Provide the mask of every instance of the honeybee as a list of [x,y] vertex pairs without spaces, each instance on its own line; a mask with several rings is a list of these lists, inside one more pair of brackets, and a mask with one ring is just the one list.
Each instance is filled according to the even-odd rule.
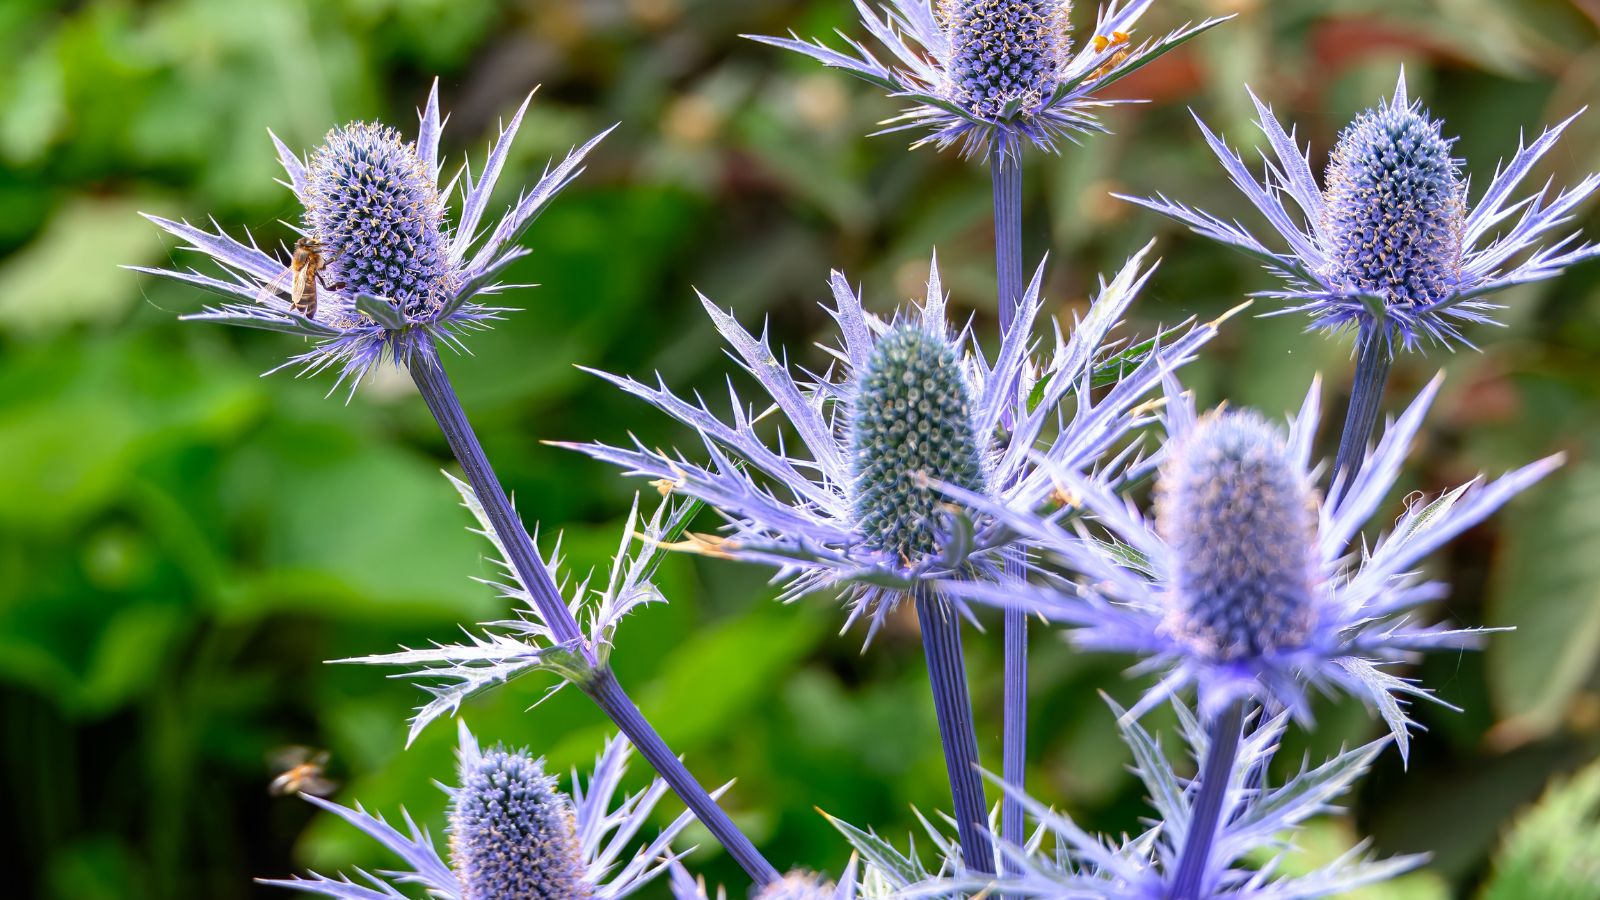
[[274,754],[272,758],[274,770],[279,772],[269,785],[269,792],[277,796],[303,793],[318,796],[328,796],[337,789],[337,783],[327,777],[324,770],[329,760],[330,753],[302,746],[290,746]]
[[310,237],[301,236],[295,243],[290,265],[263,288],[257,298],[258,303],[283,290],[286,280],[289,284],[288,291],[292,310],[303,315],[308,319],[315,319],[318,301],[318,286],[329,287],[322,280],[321,271],[330,259],[324,252],[320,241]]

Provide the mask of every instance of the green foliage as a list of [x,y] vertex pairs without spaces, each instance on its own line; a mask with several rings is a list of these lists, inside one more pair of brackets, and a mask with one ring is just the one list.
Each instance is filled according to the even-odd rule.
[[1494,872],[1482,895],[1483,900],[1522,900],[1529,897],[1544,900],[1592,900],[1600,895],[1600,764],[1593,764],[1573,776],[1553,783],[1538,803],[1518,817],[1504,838],[1494,861]]
[[[29,861],[7,895],[63,900],[263,896],[248,878],[393,863],[349,828],[267,791],[270,753],[292,743],[330,749],[341,799],[395,814],[404,805],[439,834],[453,738],[437,725],[404,752],[405,719],[422,695],[376,670],[323,663],[457,636],[457,624],[502,616],[506,603],[470,578],[496,576],[439,468],[451,466],[442,441],[404,378],[378,378],[347,403],[323,381],[257,376],[302,346],[296,337],[175,322],[212,298],[115,268],[194,261],[132,211],[205,218],[278,249],[296,215],[265,130],[302,149],[345,120],[380,117],[407,131],[435,73],[451,117],[444,148],[453,166],[537,83],[545,83],[507,165],[505,204],[555,153],[619,120],[585,174],[533,227],[511,281],[543,285],[506,294],[518,311],[448,364],[499,473],[548,547],[560,529],[573,575],[606,565],[636,483],[539,441],[605,439],[688,446],[693,439],[573,367],[579,363],[700,388],[714,405],[731,370],[689,288],[696,285],[817,367],[827,270],[840,267],[880,312],[920,291],[935,244],[954,311],[994,335],[989,182],[976,167],[867,133],[897,109],[875,89],[739,40],[738,33],[854,29],[851,4],[686,0],[506,3],[256,0],[0,2],[0,603],[0,799],[21,828],[6,857]],[[1412,771],[1386,758],[1352,807],[1383,852],[1433,851],[1437,864],[1410,897],[1473,891],[1502,825],[1562,761],[1592,755],[1597,656],[1593,561],[1599,558],[1600,265],[1506,295],[1508,328],[1474,332],[1485,352],[1402,360],[1388,405],[1393,410],[1442,364],[1453,370],[1405,488],[1429,490],[1567,448],[1576,464],[1438,559],[1456,620],[1518,627],[1491,639],[1487,666],[1471,656],[1431,658],[1420,673],[1466,713],[1425,708]],[[1233,217],[1253,215],[1217,173],[1183,107],[1193,106],[1248,141],[1246,82],[1303,123],[1319,168],[1339,124],[1389,90],[1400,61],[1482,180],[1519,132],[1562,118],[1600,89],[1596,68],[1577,64],[1597,41],[1596,25],[1565,0],[1280,0],[1231,3],[1245,13],[1127,81],[1156,103],[1107,111],[1115,133],[1027,161],[1025,243],[1030,261],[1051,252],[1042,296],[1066,328],[1095,292],[1095,279],[1158,233],[1165,261],[1124,333],[1129,347],[1192,315],[1213,318],[1271,282],[1252,265],[1107,198],[1108,191],[1169,192]],[[849,845],[812,806],[896,838],[918,830],[908,805],[934,810],[947,789],[913,622],[895,616],[866,655],[825,597],[776,606],[762,570],[672,557],[659,570],[669,600],[624,622],[614,660],[623,681],[705,782],[737,778],[728,804],[776,863],[837,871]],[[1032,786],[1087,827],[1133,832],[1146,808],[1096,688],[1129,702],[1122,660],[1084,659],[1038,628],[1033,671]],[[1349,381],[1349,345],[1302,334],[1300,320],[1235,317],[1184,380],[1202,399],[1291,411],[1318,370],[1336,412]],[[464,712],[480,737],[533,747],[559,769],[593,758],[606,724],[576,691],[529,709],[549,684],[534,676],[473,701]],[[967,639],[984,760],[998,763],[999,628]],[[1328,706],[1314,735],[1290,734],[1289,763],[1376,735],[1359,711]],[[1532,177],[1570,183],[1600,167],[1600,115]],[[1150,14],[1150,34],[1212,12],[1220,4],[1163,0]],[[692,866],[736,887],[736,870],[703,833]],[[1600,232],[1587,207],[1573,225]],[[1342,822],[1331,853],[1352,842]]]

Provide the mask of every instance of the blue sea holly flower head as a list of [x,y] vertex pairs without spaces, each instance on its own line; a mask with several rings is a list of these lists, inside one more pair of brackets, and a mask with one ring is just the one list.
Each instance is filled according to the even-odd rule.
[[997,147],[1004,158],[1015,158],[1028,142],[1053,152],[1059,140],[1105,129],[1095,115],[1102,108],[1135,101],[1102,99],[1099,92],[1228,17],[1183,27],[1161,38],[1135,43],[1130,32],[1155,0],[1103,5],[1092,36],[1074,49],[1070,26],[1071,3],[1061,0],[891,0],[875,12],[866,0],[855,0],[864,26],[894,57],[887,65],[856,41],[844,36],[849,53],[791,35],[787,38],[751,36],[754,40],[801,53],[869,81],[912,105],[901,115],[885,123],[888,132],[923,128],[929,133],[916,144],[956,145],[968,156],[982,155]]
[[516,604],[512,617],[480,624],[476,630],[465,630],[466,641],[457,643],[438,642],[429,647],[353,658],[341,662],[403,667],[406,671],[394,677],[412,679],[425,689],[429,699],[411,716],[408,745],[433,721],[456,713],[467,699],[527,674],[544,671],[559,678],[547,691],[545,698],[571,683],[582,685],[607,666],[620,621],[644,605],[666,601],[653,579],[665,551],[661,548],[681,538],[702,504],[663,501],[648,518],[641,516],[636,499],[621,531],[618,547],[603,585],[588,577],[574,584],[564,575],[559,541],[548,556],[551,573],[584,633],[576,644],[561,641],[542,616],[530,590],[517,575],[472,486],[447,474],[478,526],[474,531],[490,541],[497,553],[492,560],[504,577],[483,581]]
[[1391,352],[1425,343],[1470,345],[1460,330],[1466,323],[1492,323],[1490,295],[1507,287],[1551,278],[1572,265],[1600,254],[1600,245],[1580,242],[1577,232],[1544,243],[1600,185],[1600,174],[1590,175],[1574,187],[1551,196],[1549,186],[1519,201],[1511,199],[1520,183],[1577,115],[1547,130],[1531,144],[1521,144],[1509,164],[1500,167],[1475,206],[1468,201],[1468,183],[1439,122],[1409,98],[1403,71],[1391,101],[1361,114],[1340,134],[1320,189],[1293,132],[1285,132],[1267,105],[1251,94],[1271,150],[1263,182],[1257,180],[1236,153],[1196,117],[1207,141],[1232,179],[1270,223],[1288,249],[1274,250],[1239,224],[1165,198],[1122,197],[1183,222],[1198,233],[1251,255],[1286,282],[1284,288],[1261,293],[1289,304],[1273,314],[1307,312],[1314,328],[1329,330],[1356,327],[1382,337]]
[[1029,365],[1029,333],[1039,309],[1042,266],[1025,293],[1017,320],[991,365],[968,328],[951,329],[936,263],[930,272],[925,301],[884,320],[868,314],[842,273],[832,275],[833,316],[844,338],[826,372],[793,369],[774,352],[766,335],[754,336],[702,295],[702,303],[747,373],[757,380],[800,441],[794,447],[757,429],[767,414],[745,404],[729,382],[731,419],[723,419],[699,396],[693,401],[627,377],[595,373],[697,431],[709,462],[644,446],[566,445],[654,480],[660,490],[700,499],[721,512],[729,524],[722,536],[693,535],[675,548],[776,566],[788,601],[816,591],[845,590],[851,623],[862,616],[870,620],[869,641],[892,606],[918,586],[945,575],[998,575],[1009,532],[973,518],[941,497],[937,485],[951,482],[986,498],[1044,497],[1051,486],[1038,461],[1078,470],[1090,469],[1150,415],[1142,403],[1167,371],[1187,361],[1216,332],[1216,323],[1170,329],[1159,338],[1131,346],[1105,340],[1152,271],[1143,265],[1148,246],[1107,285],[1068,340],[1057,327],[1051,357],[1038,369]]
[[348,808],[308,794],[305,799],[349,822],[401,857],[407,868],[359,874],[372,888],[347,878],[316,874],[262,883],[348,900],[392,900],[405,896],[394,886],[416,884],[440,900],[603,900],[628,896],[666,870],[677,858],[670,845],[693,818],[685,811],[655,838],[631,854],[627,850],[669,788],[659,777],[643,791],[614,804],[616,792],[633,747],[620,736],[608,740],[585,786],[573,772],[571,794],[561,791],[557,779],[545,772],[544,762],[523,751],[481,748],[463,724],[460,729],[459,782],[450,792],[448,860],[439,853],[429,833],[404,813],[405,833],[359,807]]
[[[1037,820],[1046,838],[1028,847],[1002,846],[1015,874],[996,881],[993,876],[934,879],[900,895],[907,898],[948,896],[949,892],[989,890],[993,896],[1036,898],[1105,898],[1109,900],[1169,900],[1176,896],[1225,897],[1247,900],[1298,900],[1342,896],[1364,886],[1386,881],[1425,863],[1422,854],[1377,860],[1364,843],[1319,868],[1294,876],[1280,874],[1296,853],[1292,836],[1315,816],[1340,812],[1334,804],[1368,769],[1388,743],[1388,737],[1342,753],[1318,766],[1306,766],[1282,784],[1271,785],[1268,767],[1286,730],[1288,714],[1283,712],[1248,730],[1227,773],[1220,814],[1212,820],[1211,852],[1196,895],[1175,892],[1180,855],[1199,819],[1195,806],[1203,779],[1182,777],[1159,741],[1132,717],[1122,714],[1118,724],[1134,758],[1133,771],[1143,784],[1155,813],[1146,832],[1116,841],[1088,833],[1070,819],[1012,785],[993,779]],[[1211,736],[1189,709],[1175,702],[1184,741],[1195,766],[1206,758]]]
[[1557,455],[1488,482],[1478,479],[1427,502],[1409,502],[1391,530],[1369,545],[1359,534],[1394,486],[1414,436],[1442,382],[1436,378],[1386,431],[1348,486],[1334,484],[1326,499],[1318,490],[1310,451],[1318,419],[1318,387],[1315,383],[1288,431],[1249,411],[1224,409],[1197,417],[1191,397],[1170,381],[1164,417],[1169,436],[1161,455],[1153,520],[1101,483],[1072,472],[1059,472],[1060,484],[1093,519],[1093,526],[1001,509],[990,501],[952,489],[956,500],[979,504],[1060,557],[1081,581],[1044,587],[951,584],[950,591],[971,599],[1024,608],[1072,626],[1072,640],[1081,648],[1142,656],[1141,669],[1166,673],[1132,710],[1136,716],[1191,684],[1198,688],[1201,712],[1209,719],[1237,700],[1254,699],[1310,722],[1309,689],[1352,693],[1382,713],[1403,755],[1408,745],[1405,696],[1432,697],[1426,689],[1386,670],[1421,650],[1475,647],[1482,632],[1418,623],[1415,609],[1444,595],[1444,585],[1423,579],[1415,568],[1430,553],[1477,523],[1561,464]]
[[[398,131],[378,123],[358,122],[330,130],[323,144],[304,160],[273,136],[289,187],[305,210],[294,250],[288,262],[262,250],[248,233],[241,243],[213,223],[213,231],[156,216],[146,217],[212,259],[220,273],[131,267],[137,270],[190,283],[230,299],[187,318],[290,333],[309,340],[314,346],[284,363],[314,373],[331,367],[353,386],[385,357],[403,365],[416,353],[432,354],[437,341],[461,349],[460,332],[483,328],[507,310],[483,302],[513,286],[498,281],[509,265],[529,252],[515,243],[550,199],[580,173],[583,159],[609,130],[572,151],[520,197],[490,229],[484,219],[531,95],[498,135],[477,178],[468,166],[441,186],[438,150],[443,125],[434,81],[415,141],[406,141]],[[452,223],[447,211],[447,199],[460,186],[460,208]]]

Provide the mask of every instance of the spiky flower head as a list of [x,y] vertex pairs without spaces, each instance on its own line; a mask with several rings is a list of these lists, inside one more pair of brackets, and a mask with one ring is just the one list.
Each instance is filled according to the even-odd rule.
[[289,333],[312,341],[313,347],[284,363],[311,372],[332,368],[353,387],[384,359],[407,365],[419,353],[430,360],[439,342],[460,348],[462,332],[485,328],[507,310],[483,304],[483,299],[511,287],[499,281],[509,265],[528,252],[515,243],[548,201],[580,173],[582,160],[609,130],[570,152],[517,201],[491,229],[481,225],[529,101],[525,101],[497,138],[477,179],[463,178],[459,209],[452,223],[446,209],[448,188],[441,189],[438,151],[442,124],[435,81],[414,143],[383,124],[358,122],[333,129],[306,160],[273,136],[288,185],[305,210],[295,252],[264,252],[250,235],[242,242],[224,233],[154,216],[146,217],[213,260],[220,274],[136,267],[132,269],[193,284],[230,299],[187,318]]
[[409,319],[435,314],[455,291],[457,274],[449,264],[446,237],[443,231],[444,208],[436,184],[417,153],[416,143],[404,141],[397,130],[377,123],[359,122],[330,130],[323,145],[313,152],[306,170],[304,232],[319,244],[326,257],[327,280],[345,292],[390,298]]
[[1022,108],[1034,109],[1056,85],[1059,71],[1070,61],[1070,4],[1061,0],[941,0],[940,13],[950,44],[951,94],[977,118],[1004,119]]
[[1454,140],[1442,137],[1440,121],[1430,119],[1418,106],[1393,103],[1364,112],[1343,131],[1332,155],[1326,174],[1326,228],[1330,244],[1329,277],[1384,298],[1387,303],[1425,308],[1451,297],[1460,278],[1465,230],[1465,189],[1457,161],[1450,156]]
[[1252,411],[1218,413],[1204,417],[1184,439],[1172,443],[1156,484],[1156,524],[1173,555],[1174,574],[1169,623],[1173,631],[1198,649],[1221,661],[1263,655],[1302,645],[1315,625],[1314,590],[1316,503],[1314,487],[1291,454],[1284,432]]
[[462,884],[462,900],[586,900],[592,895],[575,831],[575,813],[570,799],[558,790],[556,779],[544,773],[543,763],[524,751],[512,752],[497,747],[480,754],[462,755],[459,787],[454,790],[450,812],[450,842],[453,867]]
[[900,324],[876,343],[860,382],[850,424],[855,513],[866,541],[873,547],[911,561],[938,551],[937,520],[946,501],[931,483],[946,482],[979,492],[984,488],[983,464],[974,432],[970,391],[956,351],[943,336],[930,334],[914,324]]
[[1408,747],[1407,697],[1432,698],[1427,689],[1388,670],[1424,650],[1472,648],[1480,644],[1481,631],[1425,624],[1415,611],[1446,593],[1442,583],[1424,581],[1417,568],[1424,558],[1560,466],[1560,456],[1543,459],[1488,483],[1476,480],[1429,501],[1410,501],[1389,532],[1369,539],[1360,533],[1392,490],[1413,439],[1441,383],[1437,378],[1386,431],[1345,487],[1324,501],[1315,489],[1312,444],[1318,424],[1319,386],[1314,384],[1286,434],[1251,412],[1196,415],[1192,397],[1173,380],[1162,412],[1168,435],[1153,521],[1128,500],[1080,473],[1058,472],[1059,489],[1077,498],[1097,529],[1077,528],[1019,505],[1009,509],[973,496],[967,501],[1064,561],[1077,580],[1042,586],[948,582],[940,586],[952,595],[1046,616],[1072,627],[1073,641],[1083,649],[1134,653],[1145,658],[1143,669],[1168,673],[1131,710],[1136,716],[1192,684],[1198,689],[1201,711],[1209,718],[1238,700],[1253,699],[1309,723],[1312,692],[1349,692],[1382,713],[1403,755]]
[[1134,100],[1100,98],[1098,92],[1228,17],[1215,18],[1174,31],[1161,38],[1135,43],[1130,32],[1154,0],[1103,4],[1093,31],[1075,53],[1068,23],[1072,5],[1066,0],[890,0],[876,14],[865,0],[857,1],[863,25],[891,53],[893,65],[886,65],[858,43],[846,38],[850,52],[838,52],[821,43],[789,38],[750,36],[757,41],[805,54],[831,67],[841,68],[912,104],[902,115],[885,123],[888,131],[926,129],[928,133],[914,145],[958,146],[967,157],[997,151],[1000,161],[1014,160],[1027,142],[1053,152],[1061,139],[1076,140],[1079,134],[1107,131],[1097,118],[1098,110]]
[[460,728],[459,786],[445,789],[451,794],[449,864],[441,856],[429,833],[404,813],[405,833],[392,827],[380,816],[305,794],[306,800],[352,824],[403,859],[407,868],[360,875],[373,885],[372,889],[345,878],[316,874],[262,883],[337,898],[398,898],[404,896],[395,885],[415,885],[437,900],[613,900],[628,896],[678,862],[670,844],[694,818],[684,811],[650,843],[628,850],[668,787],[659,777],[643,792],[612,804],[633,747],[619,736],[608,740],[585,784],[573,772],[571,794],[561,791],[555,778],[545,774],[543,762],[524,751],[482,750],[463,723]]
[[1380,341],[1380,350],[1414,349],[1424,343],[1471,345],[1460,329],[1470,323],[1493,323],[1490,295],[1507,287],[1553,278],[1569,266],[1600,255],[1600,244],[1579,242],[1579,232],[1556,236],[1575,208],[1600,187],[1600,174],[1591,174],[1574,187],[1551,196],[1548,188],[1520,201],[1512,197],[1522,181],[1577,116],[1548,129],[1498,170],[1475,205],[1468,204],[1465,178],[1439,123],[1410,99],[1403,71],[1391,100],[1359,115],[1341,134],[1326,171],[1326,188],[1319,187],[1306,151],[1252,92],[1259,124],[1272,150],[1264,179],[1258,181],[1236,152],[1196,117],[1202,132],[1234,183],[1269,222],[1288,250],[1275,250],[1229,216],[1218,216],[1165,198],[1120,197],[1181,221],[1198,233],[1232,247],[1261,262],[1284,283],[1281,288],[1261,293],[1287,302],[1276,314],[1306,312],[1317,330],[1357,329]]
[[1127,458],[1113,455],[1131,429],[1150,418],[1144,402],[1163,379],[1216,333],[1216,323],[1187,323],[1149,340],[1107,352],[1106,340],[1152,271],[1143,265],[1148,246],[1106,285],[1068,341],[1058,330],[1050,358],[1036,365],[1029,357],[1032,324],[1039,311],[1042,266],[1024,293],[1016,320],[992,363],[968,332],[951,329],[937,267],[931,268],[926,300],[885,320],[865,312],[858,294],[839,272],[831,280],[842,344],[829,350],[837,361],[821,375],[788,366],[763,333],[759,338],[703,297],[703,304],[746,372],[759,382],[798,440],[766,439],[749,412],[768,404],[750,405],[731,390],[731,420],[705,404],[626,377],[596,373],[694,429],[704,445],[705,462],[643,445],[565,444],[652,480],[663,492],[687,494],[716,508],[730,523],[727,536],[696,535],[676,547],[773,566],[786,584],[784,600],[824,591],[845,594],[850,618],[869,617],[869,639],[898,601],[935,578],[998,576],[1014,543],[1014,533],[972,513],[973,506],[953,493],[1039,506],[1055,488],[1041,461],[1116,478]]

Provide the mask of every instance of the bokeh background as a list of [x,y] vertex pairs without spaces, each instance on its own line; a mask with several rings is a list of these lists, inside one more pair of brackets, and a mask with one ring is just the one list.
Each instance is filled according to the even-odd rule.
[[[859,31],[846,0],[529,0],[505,4],[423,0],[5,1],[0,7],[0,801],[8,896],[79,899],[268,897],[249,878],[387,864],[377,845],[298,800],[268,797],[269,755],[290,744],[329,749],[341,799],[395,815],[403,805],[440,832],[454,729],[438,725],[403,752],[404,721],[419,692],[376,671],[322,662],[452,636],[458,624],[501,616],[480,543],[442,475],[449,457],[422,405],[403,378],[376,379],[345,404],[326,381],[260,375],[292,349],[282,336],[177,322],[206,298],[117,268],[191,262],[136,211],[205,218],[276,243],[297,213],[278,176],[265,129],[306,150],[334,123],[376,116],[410,131],[433,76],[451,114],[444,149],[480,157],[498,119],[542,84],[504,179],[507,203],[551,156],[614,121],[622,126],[526,238],[536,252],[513,271],[520,311],[451,364],[462,395],[523,513],[564,534],[572,569],[604,565],[636,484],[541,440],[640,437],[666,446],[686,436],[573,367],[578,363],[715,390],[731,368],[690,291],[694,285],[814,363],[828,269],[843,268],[880,312],[916,293],[936,245],[956,309],[993,333],[989,179],[973,164],[868,133],[896,107],[864,85],[738,38],[740,33]],[[1413,671],[1463,713],[1425,705],[1409,771],[1388,753],[1340,815],[1307,834],[1305,860],[1325,859],[1370,834],[1381,852],[1431,851],[1431,869],[1367,897],[1475,897],[1494,876],[1493,852],[1521,809],[1600,752],[1600,263],[1553,283],[1506,292],[1505,328],[1472,331],[1483,351],[1408,357],[1398,366],[1390,409],[1444,366],[1451,374],[1397,495],[1438,489],[1560,449],[1572,454],[1566,470],[1439,555],[1435,567],[1456,587],[1442,612],[1461,623],[1517,626],[1480,654],[1435,655]],[[1051,253],[1046,296],[1061,317],[1083,309],[1096,281],[1154,234],[1167,261],[1135,309],[1128,333],[1226,309],[1270,282],[1253,264],[1108,197],[1108,191],[1164,192],[1254,222],[1202,144],[1185,107],[1249,143],[1248,82],[1300,127],[1320,166],[1340,125],[1388,92],[1402,63],[1482,182],[1519,139],[1600,96],[1600,1],[1579,0],[1163,0],[1144,22],[1147,33],[1218,12],[1240,16],[1130,80],[1120,92],[1154,99],[1107,115],[1116,133],[1027,163],[1027,257]],[[938,807],[945,783],[913,622],[901,621],[864,655],[827,598],[779,607],[758,569],[677,558],[662,573],[671,601],[627,622],[615,663],[655,723],[706,782],[738,777],[729,806],[777,863],[837,869],[849,852],[814,807],[903,840],[914,824],[909,806]],[[1099,689],[1127,701],[1126,660],[1080,658],[1036,628],[1031,759],[1034,791],[1094,828],[1132,830],[1144,808]],[[1202,398],[1288,412],[1320,370],[1335,419],[1349,381],[1349,343],[1302,334],[1298,319],[1236,319],[1186,375]],[[593,758],[607,723],[574,691],[528,710],[547,685],[527,679],[471,704],[465,715],[480,736],[533,747],[561,770]],[[984,753],[998,764],[998,631],[968,637]],[[1285,763],[1377,736],[1379,727],[1351,704],[1325,704],[1315,736],[1293,735]],[[1571,183],[1600,167],[1600,115],[1588,115],[1530,180]],[[737,886],[737,871],[702,833],[694,867]],[[1578,220],[1600,235],[1592,205]]]

